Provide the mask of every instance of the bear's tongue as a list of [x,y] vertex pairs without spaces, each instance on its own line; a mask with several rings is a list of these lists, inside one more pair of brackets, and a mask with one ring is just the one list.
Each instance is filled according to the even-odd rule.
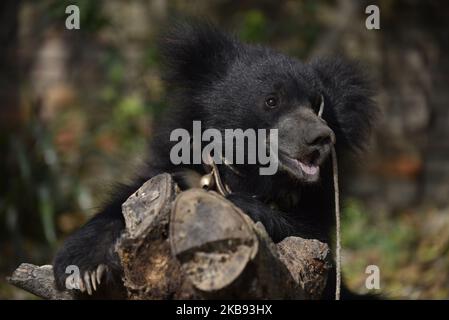
[[318,166],[311,165],[305,164],[300,161],[298,161],[300,166],[303,171],[304,172],[309,175],[314,175],[318,172],[319,168]]

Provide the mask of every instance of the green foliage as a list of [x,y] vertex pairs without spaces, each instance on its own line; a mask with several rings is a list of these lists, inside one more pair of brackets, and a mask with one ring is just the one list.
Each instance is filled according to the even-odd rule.
[[2,233],[19,235],[23,233],[45,239],[51,245],[55,244],[56,239],[54,221],[55,209],[61,209],[62,200],[59,187],[59,160],[57,156],[48,131],[32,116],[27,126],[19,133],[12,133],[6,137],[6,154],[5,163],[1,166],[0,175],[7,178],[9,183],[2,185],[2,200],[0,208],[0,216],[7,228]]
[[356,251],[361,250],[374,249],[382,252],[382,257],[389,266],[393,267],[405,259],[417,236],[413,226],[405,224],[398,218],[394,218],[386,219],[385,217],[368,214],[357,200],[353,199],[348,201],[344,207],[342,226],[342,244],[344,248]]
[[157,68],[160,61],[159,51],[157,47],[155,46],[148,46],[146,49],[144,60],[144,67],[147,68]]
[[254,42],[260,42],[266,40],[268,35],[267,22],[264,13],[259,10],[255,9],[253,10],[248,10],[244,15],[243,23],[241,27],[240,34],[241,39],[245,41]]
[[418,298],[423,297],[446,298],[449,293],[445,283],[449,283],[449,277],[446,271],[449,265],[448,255],[449,249],[449,220],[446,216],[434,211],[429,212],[426,216],[421,212],[417,214],[401,214],[393,216],[377,213],[369,213],[363,207],[362,203],[354,199],[350,199],[344,206],[342,224],[343,270],[349,286],[360,293],[366,291],[364,284],[366,278],[365,269],[369,264],[376,264],[380,269],[382,293],[389,298]]

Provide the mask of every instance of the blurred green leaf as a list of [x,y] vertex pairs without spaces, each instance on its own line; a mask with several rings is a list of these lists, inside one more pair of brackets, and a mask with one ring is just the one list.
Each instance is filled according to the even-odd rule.
[[259,10],[255,9],[249,11],[245,13],[244,18],[243,24],[240,32],[240,36],[243,40],[253,42],[266,40],[267,36],[267,22],[263,12]]
[[114,116],[118,122],[122,122],[130,120],[130,119],[142,116],[144,114],[145,110],[144,106],[141,101],[137,96],[130,96],[128,97],[124,97],[119,103],[115,109]]
[[54,219],[54,209],[53,202],[50,195],[50,192],[47,186],[42,185],[38,187],[39,209],[40,214],[46,240],[51,244],[55,244],[56,240],[55,228]]

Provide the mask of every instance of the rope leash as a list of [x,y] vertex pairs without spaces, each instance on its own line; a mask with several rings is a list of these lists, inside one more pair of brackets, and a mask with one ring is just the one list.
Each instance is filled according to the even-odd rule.
[[[336,246],[335,250],[336,270],[336,279],[335,300],[340,300],[341,290],[341,236],[340,213],[340,207],[338,175],[338,165],[336,152],[334,144],[331,148],[332,165],[333,175],[334,197],[335,212],[336,230]],[[318,114],[319,118],[325,121],[322,116],[324,109],[324,98],[325,97],[321,96],[321,101],[320,108]]]
[[332,160],[333,170],[334,192],[334,197],[335,209],[336,231],[336,258],[335,256],[336,262],[336,284],[335,299],[340,301],[341,283],[341,236],[340,213],[339,195],[338,172],[338,168],[336,151],[334,146],[332,146]]

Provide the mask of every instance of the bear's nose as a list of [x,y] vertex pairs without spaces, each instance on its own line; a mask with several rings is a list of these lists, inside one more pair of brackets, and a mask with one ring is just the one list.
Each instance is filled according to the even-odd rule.
[[307,145],[312,146],[322,146],[326,145],[331,144],[334,142],[332,129],[328,128],[329,127],[322,126],[322,127],[314,129],[306,136],[305,141]]

